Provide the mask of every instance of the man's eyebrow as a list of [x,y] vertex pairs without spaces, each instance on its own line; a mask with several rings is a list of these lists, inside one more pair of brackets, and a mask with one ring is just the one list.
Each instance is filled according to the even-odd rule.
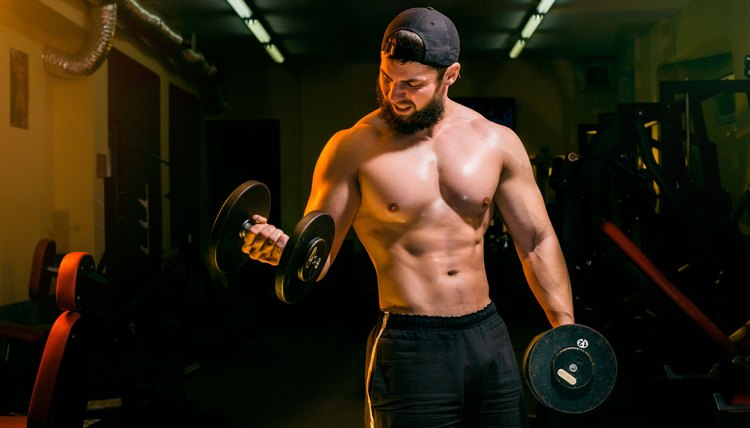
[[[411,77],[413,78],[404,79],[400,81],[411,84],[414,83],[421,83],[425,81],[426,79],[415,77]],[[391,76],[386,72],[382,69],[380,69],[380,73],[384,75],[393,81],[393,77]]]

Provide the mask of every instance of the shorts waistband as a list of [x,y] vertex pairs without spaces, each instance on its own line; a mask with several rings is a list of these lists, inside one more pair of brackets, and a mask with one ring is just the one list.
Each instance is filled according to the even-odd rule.
[[494,303],[491,301],[487,306],[476,312],[460,316],[440,316],[418,315],[400,314],[388,313],[387,327],[395,329],[414,329],[431,330],[462,329],[480,324],[497,313]]

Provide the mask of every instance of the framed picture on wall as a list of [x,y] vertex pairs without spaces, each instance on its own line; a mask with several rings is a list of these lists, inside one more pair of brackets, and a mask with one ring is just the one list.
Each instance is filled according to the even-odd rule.
[[10,125],[17,128],[28,129],[29,90],[28,63],[28,55],[21,51],[11,48],[10,51]]

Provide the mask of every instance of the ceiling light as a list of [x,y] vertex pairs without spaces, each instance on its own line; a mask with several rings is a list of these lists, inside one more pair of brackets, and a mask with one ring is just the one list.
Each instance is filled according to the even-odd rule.
[[547,13],[555,2],[555,0],[540,0],[534,12],[529,15],[520,33],[520,38],[516,41],[509,54],[509,58],[513,59],[518,57],[524,48],[526,43],[531,37],[541,23]]
[[261,44],[265,44],[270,42],[271,38],[269,34],[258,19],[246,19],[245,23]]
[[546,14],[555,2],[555,0],[541,0],[538,6],[537,7],[537,12],[541,14]]
[[271,43],[271,36],[258,18],[260,17],[254,17],[254,14],[250,8],[244,0],[226,0],[228,4],[232,7],[237,14],[256,38],[264,47],[266,51],[276,63],[284,63],[284,57],[281,52],[275,44]]
[[280,51],[274,44],[270,43],[265,45],[265,48],[267,52],[275,62],[279,63],[283,63],[285,59],[281,52]]
[[511,50],[509,55],[511,59],[517,58],[519,56],[525,45],[525,40],[523,39],[518,39],[515,44]]
[[542,21],[545,15],[539,14],[533,14],[526,23],[521,32],[521,37],[524,39],[529,39],[534,32]]
[[232,7],[239,16],[244,19],[248,19],[252,16],[252,12],[246,3],[242,0],[226,0],[228,4]]

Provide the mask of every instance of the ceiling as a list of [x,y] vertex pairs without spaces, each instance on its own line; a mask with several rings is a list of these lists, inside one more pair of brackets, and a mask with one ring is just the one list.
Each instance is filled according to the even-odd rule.
[[[432,6],[451,17],[460,32],[462,48],[461,61],[507,59],[510,48],[515,41],[525,18],[536,6],[539,0],[442,0],[420,1],[382,0],[245,0],[253,10],[262,15],[262,20],[286,58],[286,64],[370,62],[377,61],[380,39],[390,19],[403,9],[414,6]],[[672,18],[692,0],[557,0],[520,56],[528,58],[581,58],[606,57],[621,49],[628,40],[662,20]],[[219,68],[225,67],[272,64],[272,61],[225,0],[137,0],[144,9],[162,18],[165,24],[186,38],[193,38],[196,50]]]

